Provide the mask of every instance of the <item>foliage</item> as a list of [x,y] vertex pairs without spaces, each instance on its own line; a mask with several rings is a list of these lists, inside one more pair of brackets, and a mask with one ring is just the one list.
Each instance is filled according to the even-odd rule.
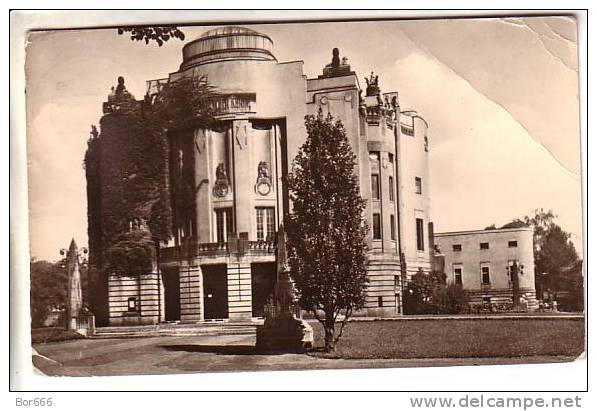
[[46,328],[39,328],[31,330],[31,338],[33,344],[57,342],[80,339],[85,339],[86,337],[78,332],[58,327],[48,327]]
[[[363,307],[365,302],[366,277],[366,239],[367,227],[363,219],[365,203],[359,194],[359,188],[355,171],[356,159],[348,142],[344,128],[340,120],[334,123],[331,114],[324,118],[321,109],[317,116],[305,116],[308,137],[294,160],[292,171],[288,177],[288,185],[293,206],[293,211],[288,220],[288,258],[294,283],[298,292],[298,303],[305,310],[311,311],[320,322],[325,330],[326,352],[334,351],[336,343],[341,336],[344,325],[353,312]],[[345,315],[336,336],[335,323],[341,313]]]
[[562,229],[555,221],[558,216],[551,210],[533,210],[533,215],[525,216],[522,220],[516,219],[501,228],[524,226],[529,226],[534,228],[533,240],[536,288],[542,291],[550,290],[556,293],[560,291],[567,291],[572,299],[569,304],[575,307],[582,307],[583,302],[582,277],[582,268],[576,271],[575,275],[565,269],[580,262],[574,245],[570,240],[570,234]]
[[107,270],[119,274],[140,274],[150,272],[154,269],[152,263],[155,260],[156,253],[155,244],[149,231],[139,230],[134,230],[120,235],[115,243],[106,250]]
[[[66,260],[61,260],[54,263],[43,260],[32,260],[30,263],[30,304],[32,327],[41,327],[52,309],[61,309],[66,308],[68,292],[68,274],[66,266]],[[80,270],[83,305],[88,304],[89,288],[88,270],[86,266],[80,265]]]
[[438,272],[425,273],[420,271],[413,275],[411,279],[408,283],[404,297],[404,308],[405,314],[417,315],[430,314],[456,314],[468,312],[469,303],[469,296],[462,286],[457,284],[446,284],[446,274]]
[[463,289],[462,284],[454,284],[443,285],[436,288],[432,298],[433,307],[436,314],[459,314],[468,312],[470,299],[467,291]]
[[[89,141],[84,163],[86,167],[88,204],[90,262],[93,284],[100,284],[105,278],[105,271],[121,273],[137,273],[151,270],[155,262],[155,241],[169,239],[172,234],[173,215],[171,202],[170,169],[171,149],[169,135],[177,131],[194,127],[205,127],[214,119],[208,101],[214,94],[204,78],[184,78],[162,86],[156,96],[146,96],[143,102],[130,103],[131,96],[127,93],[116,94],[111,103],[117,105],[122,101],[121,108],[104,115],[101,120],[101,135],[92,135]],[[134,219],[146,222],[150,238],[136,233],[127,234]],[[187,205],[191,210],[195,207]]]
[[131,33],[130,38],[133,41],[144,41],[147,45],[150,41],[154,41],[161,47],[165,41],[166,42],[173,38],[179,38],[181,41],[185,39],[184,33],[176,26],[128,26],[126,27],[118,27],[117,31],[119,35],[123,35],[125,33]]
[[60,309],[65,307],[67,302],[68,278],[68,274],[66,270],[64,261],[54,263],[43,261],[34,261],[30,263],[31,284],[30,289],[30,303],[32,327],[41,327],[52,309]]
[[499,228],[503,229],[514,228],[518,228],[527,227],[528,225],[526,222],[519,219],[516,219],[506,224]]

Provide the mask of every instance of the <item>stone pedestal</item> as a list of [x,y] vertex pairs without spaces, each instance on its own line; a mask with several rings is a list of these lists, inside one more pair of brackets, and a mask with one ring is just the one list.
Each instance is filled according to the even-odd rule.
[[285,313],[278,316],[270,317],[266,319],[264,325],[257,328],[256,349],[261,352],[288,352],[301,353],[313,348],[313,332],[312,328],[306,321],[297,319],[291,313]]

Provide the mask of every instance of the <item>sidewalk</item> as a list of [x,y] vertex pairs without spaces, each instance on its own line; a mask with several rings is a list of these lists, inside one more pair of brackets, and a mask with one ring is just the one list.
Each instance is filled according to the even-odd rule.
[[38,345],[34,347],[40,354],[33,359],[34,365],[46,375],[91,376],[138,375],[157,374],[172,374],[206,372],[223,372],[324,369],[377,368],[511,364],[557,362],[571,361],[575,358],[564,356],[541,356],[506,358],[453,358],[409,359],[326,359],[303,354],[260,355],[254,351],[255,336],[226,335],[222,336],[179,337],[152,337],[140,339],[126,339],[82,340]]

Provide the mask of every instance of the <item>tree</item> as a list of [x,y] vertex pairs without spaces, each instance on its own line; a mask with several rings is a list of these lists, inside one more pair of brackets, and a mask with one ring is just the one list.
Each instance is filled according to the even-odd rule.
[[131,33],[130,38],[133,41],[144,41],[147,45],[150,41],[154,41],[161,47],[165,41],[166,42],[173,38],[177,38],[181,40],[185,39],[184,33],[176,26],[128,26],[126,27],[121,27],[117,28],[118,34],[122,35],[125,33]]
[[[320,109],[317,116],[305,116],[308,137],[294,160],[292,170],[288,178],[288,186],[293,207],[287,223],[288,245],[288,260],[293,281],[298,293],[297,300],[302,309],[312,312],[322,325],[325,332],[325,351],[333,352],[347,321],[355,310],[361,309],[365,304],[367,246],[365,240],[368,228],[363,218],[365,202],[359,194],[359,186],[355,171],[356,159],[349,144],[343,125],[340,121],[334,123],[331,115],[324,117]],[[337,334],[335,326],[338,318],[343,313],[344,317]]]
[[68,285],[68,274],[66,270],[64,261],[53,263],[43,260],[38,261],[32,261],[30,264],[31,284],[30,289],[30,304],[32,328],[43,327],[45,321],[50,311],[55,308],[60,310],[66,306]]
[[541,240],[542,241],[541,248],[535,253],[535,269],[537,274],[547,273],[541,276],[541,287],[557,292],[559,290],[567,290],[568,286],[565,275],[565,268],[571,265],[578,261],[578,255],[572,242],[569,240],[570,234],[566,232],[558,225],[552,224],[543,234]]
[[525,226],[533,227],[533,241],[536,288],[540,290],[551,290],[556,292],[560,290],[576,290],[578,296],[578,287],[571,285],[580,283],[578,277],[573,281],[568,281],[566,277],[566,267],[572,266],[580,260],[573,244],[570,240],[570,234],[562,229],[556,222],[557,216],[552,210],[536,209],[530,216],[526,216],[522,219],[516,219],[501,228],[515,228]]

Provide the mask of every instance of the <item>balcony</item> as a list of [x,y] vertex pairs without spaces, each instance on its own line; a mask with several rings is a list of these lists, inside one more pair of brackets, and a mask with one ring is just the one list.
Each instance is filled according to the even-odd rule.
[[209,99],[208,106],[214,111],[216,116],[234,114],[255,113],[256,93],[239,93],[237,94],[227,94],[214,96]]
[[231,255],[237,255],[260,256],[275,255],[276,249],[274,241],[248,241],[242,238],[234,238],[228,242],[199,243],[192,238],[187,240],[183,240],[182,244],[178,246],[168,247],[160,249],[160,256],[163,261],[179,259],[180,258],[207,257],[225,257]]

